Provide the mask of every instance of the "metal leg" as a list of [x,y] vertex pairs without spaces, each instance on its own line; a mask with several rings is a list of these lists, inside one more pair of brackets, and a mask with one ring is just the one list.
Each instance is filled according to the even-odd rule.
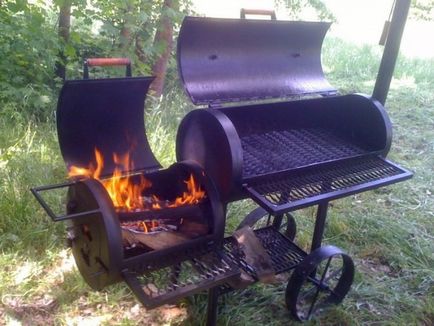
[[324,231],[327,214],[328,206],[328,202],[323,202],[318,205],[316,219],[313,237],[312,240],[311,248],[311,252],[321,246]]
[[208,290],[208,295],[207,316],[207,320],[206,325],[209,326],[216,326],[217,316],[218,299],[219,295],[219,291],[218,287],[216,287]]
[[283,218],[283,214],[278,214],[280,215],[275,215],[275,217],[273,221],[273,226],[274,226],[278,229],[279,229],[282,223]]

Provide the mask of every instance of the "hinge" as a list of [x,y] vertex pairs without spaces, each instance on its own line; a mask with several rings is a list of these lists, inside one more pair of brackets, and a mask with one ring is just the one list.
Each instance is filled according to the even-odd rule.
[[217,109],[222,108],[222,103],[220,102],[209,102],[208,104],[208,108],[213,109]]

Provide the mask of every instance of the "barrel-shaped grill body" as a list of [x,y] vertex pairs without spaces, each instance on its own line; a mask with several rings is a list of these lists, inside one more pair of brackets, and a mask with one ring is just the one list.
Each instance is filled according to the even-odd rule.
[[323,40],[330,24],[321,22],[301,22],[187,17],[183,22],[178,40],[178,67],[185,90],[194,104],[208,106],[187,114],[179,126],[177,138],[177,160],[196,160],[214,180],[222,198],[226,203],[250,196],[271,213],[277,214],[402,180],[412,175],[408,172],[385,159],[391,145],[392,133],[390,120],[382,105],[373,98],[361,94],[339,95],[326,79],[321,66],[321,49]]
[[391,140],[391,124],[386,112],[380,103],[364,95],[353,94],[349,95],[267,104],[263,104],[191,111],[183,120],[179,128],[177,139],[177,160],[195,160],[204,167],[208,174],[214,179],[221,194],[226,201],[232,201],[246,196],[242,187],[249,179],[261,177],[285,171],[370,155],[386,156],[390,148]]

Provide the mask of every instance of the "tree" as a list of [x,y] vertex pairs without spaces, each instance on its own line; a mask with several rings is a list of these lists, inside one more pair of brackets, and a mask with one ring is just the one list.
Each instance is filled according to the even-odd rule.
[[278,7],[283,7],[287,10],[291,17],[298,19],[299,15],[303,8],[310,8],[314,9],[319,19],[335,21],[335,18],[331,11],[328,9],[324,1],[325,0],[275,0],[275,7],[280,8]]
[[418,19],[423,20],[434,20],[434,0],[413,0],[412,3],[412,16]]
[[[70,34],[71,16],[71,10],[72,0],[62,0],[59,4],[59,11],[58,30],[58,34],[62,44],[66,45],[69,41]],[[59,53],[59,58],[56,64],[56,75],[63,80],[65,80],[66,74],[66,66],[65,68],[67,58],[66,56],[64,46]]]
[[160,54],[155,61],[152,68],[152,73],[155,79],[151,86],[151,89],[156,97],[161,97],[163,90],[165,77],[169,60],[173,47],[173,13],[177,12],[179,8],[179,3],[175,0],[164,0],[161,12],[160,19],[155,35],[154,42],[154,48],[158,49]]

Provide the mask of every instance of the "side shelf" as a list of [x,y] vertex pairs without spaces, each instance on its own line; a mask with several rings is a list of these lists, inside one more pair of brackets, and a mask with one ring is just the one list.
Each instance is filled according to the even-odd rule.
[[411,172],[393,163],[378,156],[369,156],[316,166],[260,178],[253,179],[244,185],[248,195],[271,214],[279,214],[316,204],[325,200],[332,200],[402,181],[413,177]]

